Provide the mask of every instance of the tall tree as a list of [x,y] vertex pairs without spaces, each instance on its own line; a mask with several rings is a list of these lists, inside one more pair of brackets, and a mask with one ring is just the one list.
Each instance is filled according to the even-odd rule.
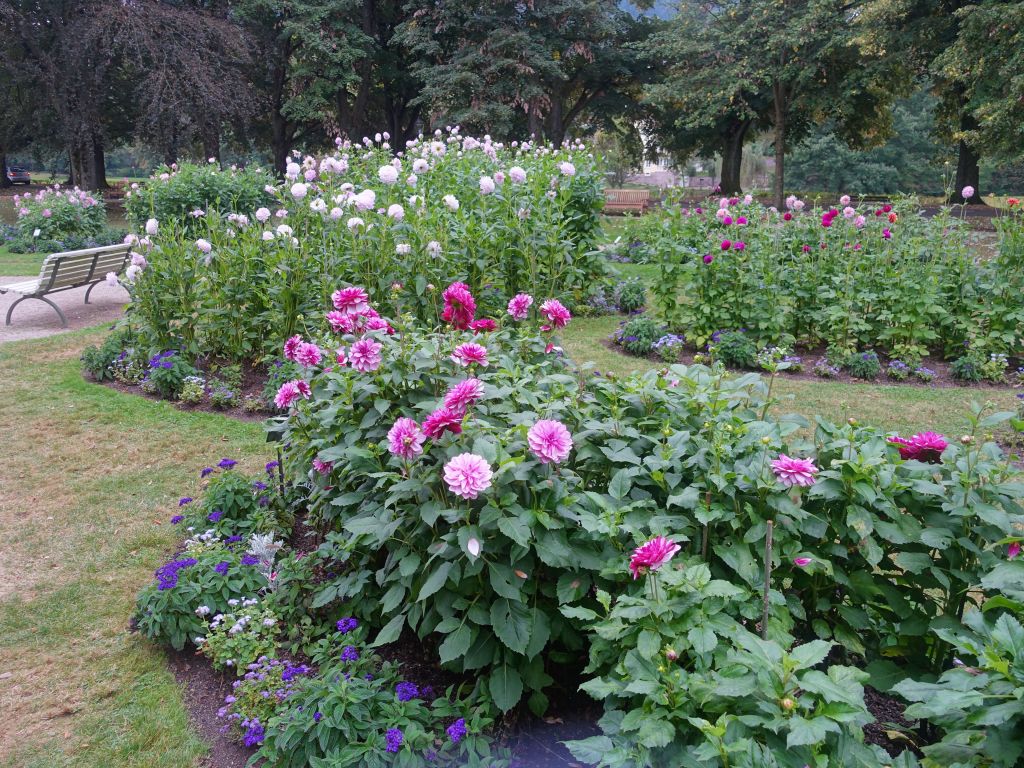
[[401,27],[397,37],[419,60],[415,72],[423,80],[423,90],[416,102],[429,108],[433,121],[448,122],[504,137],[531,134],[560,143],[568,131],[585,113],[598,111],[621,99],[627,100],[638,73],[634,51],[620,45],[633,34],[638,22],[611,0],[510,0],[445,3],[429,0],[414,0],[412,16]]

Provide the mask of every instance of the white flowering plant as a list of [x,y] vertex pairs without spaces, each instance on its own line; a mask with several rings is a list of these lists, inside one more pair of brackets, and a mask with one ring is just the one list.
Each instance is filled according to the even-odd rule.
[[199,616],[209,616],[209,627],[199,644],[200,651],[212,661],[214,667],[219,669],[228,668],[240,675],[244,674],[247,666],[262,656],[275,656],[276,638],[279,632],[279,621],[276,615],[255,597],[243,598],[233,598],[238,605],[229,607],[229,612],[208,615],[209,608],[201,605],[197,610]]

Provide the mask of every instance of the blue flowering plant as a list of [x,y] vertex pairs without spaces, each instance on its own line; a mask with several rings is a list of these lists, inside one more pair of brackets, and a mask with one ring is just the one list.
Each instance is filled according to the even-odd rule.
[[201,469],[200,476],[208,481],[202,499],[188,502],[181,510],[184,527],[196,531],[210,531],[222,537],[237,535],[246,537],[255,532],[279,532],[285,530],[290,522],[291,515],[287,505],[281,497],[279,475],[273,470],[250,476],[235,469],[237,462],[229,458],[222,458],[216,465]]
[[170,400],[179,397],[187,379],[200,375],[199,371],[182,355],[176,350],[170,349],[155,354],[148,360],[148,369],[143,380],[143,387]]
[[[476,705],[475,692],[449,688],[443,695],[402,678],[398,665],[383,661],[366,649],[364,630],[355,618],[345,617],[337,622],[335,633],[319,642],[310,669],[285,681],[288,664],[272,665],[267,661],[245,676],[226,703],[223,716],[234,721],[246,743],[260,747],[253,760],[266,759],[268,764],[285,768],[303,768],[308,765],[342,765],[354,768],[440,766],[506,766],[501,750],[493,750],[484,733],[494,724],[487,705]],[[277,702],[268,715],[262,690],[270,689],[269,698]],[[258,696],[251,696],[251,690],[259,690]]]
[[204,535],[186,542],[185,549],[155,571],[155,581],[143,589],[138,597],[135,620],[138,630],[148,638],[169,644],[177,650],[207,634],[209,617],[231,610],[230,601],[257,594],[268,586],[268,581],[259,568],[259,559],[236,544],[230,544],[216,537]]
[[[228,600],[229,612],[212,615],[207,634],[198,645],[202,653],[208,657],[217,669],[229,668],[242,675],[248,666],[262,656],[274,656],[276,648],[276,640],[280,623],[276,615],[257,597]],[[221,568],[224,573],[228,570],[228,561],[224,561],[215,568]],[[203,606],[198,610],[206,614]]]

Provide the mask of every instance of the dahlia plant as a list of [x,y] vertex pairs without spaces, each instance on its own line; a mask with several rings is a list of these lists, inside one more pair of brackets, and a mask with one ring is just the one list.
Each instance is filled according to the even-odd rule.
[[20,243],[29,244],[34,240],[52,242],[72,238],[88,238],[101,234],[106,224],[106,216],[103,198],[77,188],[66,189],[58,185],[42,188],[39,192],[13,196],[12,201],[17,217],[17,236]]

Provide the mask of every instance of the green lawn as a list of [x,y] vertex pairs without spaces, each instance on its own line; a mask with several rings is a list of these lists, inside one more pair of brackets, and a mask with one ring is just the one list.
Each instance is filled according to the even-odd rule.
[[[83,346],[101,340],[103,329],[90,330],[0,346],[0,378],[6,385],[0,417],[8,427],[0,452],[0,616],[0,670],[12,673],[0,688],[4,727],[0,731],[0,765],[27,768],[103,768],[114,765],[153,768],[199,768],[205,747],[189,729],[181,692],[166,667],[163,652],[127,631],[136,593],[173,549],[180,533],[167,523],[182,495],[199,495],[198,469],[228,456],[255,470],[269,456],[260,424],[238,422],[222,415],[178,411],[175,407],[83,381],[77,360]],[[783,399],[776,410],[839,420],[850,416],[906,433],[929,428],[955,436],[964,429],[963,411],[977,395],[969,390],[838,384],[781,379],[775,389]],[[573,320],[562,338],[569,354],[607,373],[654,368],[654,363],[620,355],[600,343],[617,325],[618,317]],[[1002,407],[1011,404],[1012,392],[985,393]]]
[[6,245],[1,245],[0,250],[0,276],[21,275],[37,275],[45,254],[19,254],[11,253]]

